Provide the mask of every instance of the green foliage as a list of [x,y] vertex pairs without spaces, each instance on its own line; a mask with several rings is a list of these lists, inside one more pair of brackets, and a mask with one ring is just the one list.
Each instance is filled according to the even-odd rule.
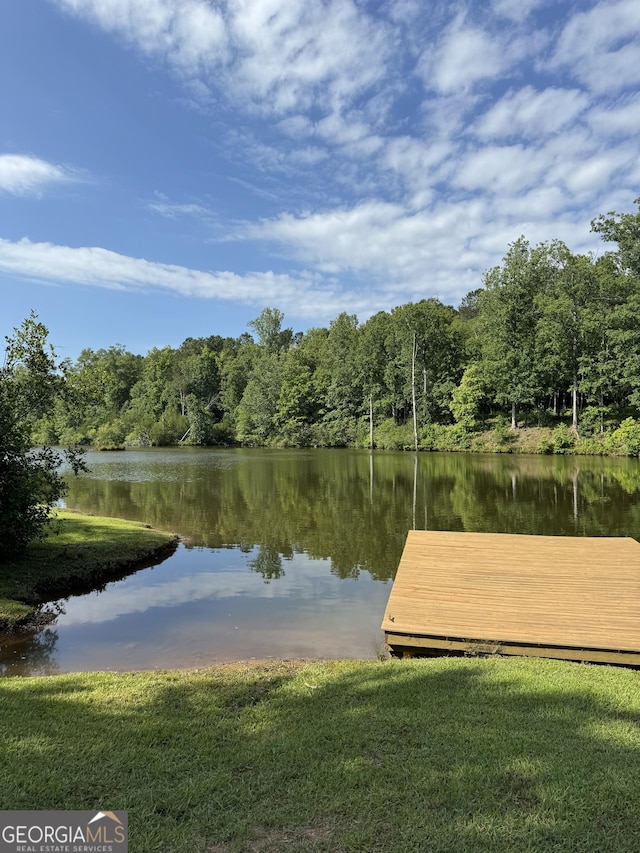
[[640,455],[640,422],[632,418],[626,418],[614,432],[612,436],[613,442],[621,447],[623,452],[627,455],[632,456],[636,456]]
[[409,424],[397,424],[393,418],[390,418],[385,420],[375,428],[375,446],[381,449],[392,450],[402,450],[411,446],[413,441],[412,429]]
[[468,450],[471,445],[471,439],[468,431],[462,424],[458,423],[453,425],[444,425],[432,424],[423,429],[420,434],[419,445],[420,449],[446,452]]
[[[34,312],[15,330],[13,337],[7,337],[4,362],[0,372],[0,557],[20,553],[30,541],[44,537],[53,506],[65,491],[65,484],[58,470],[65,455],[47,447],[31,450],[31,429],[34,421],[52,411],[55,401],[64,391],[62,366],[57,363],[54,350],[47,343],[48,331]],[[83,466],[78,454],[68,450],[66,458],[76,472]]]
[[492,431],[494,440],[498,447],[503,447],[512,443],[514,437],[512,431],[506,418],[502,415],[497,417]]
[[453,390],[450,408],[457,424],[467,431],[472,432],[478,429],[480,424],[480,409],[486,395],[485,384],[480,365],[473,363],[466,369],[458,386]]
[[[142,523],[118,519],[87,516],[56,509],[56,523],[48,527],[41,541],[31,542],[21,554],[3,562],[0,578],[0,631],[33,614],[34,607],[45,602],[59,599],[64,592],[76,592],[80,589],[92,590],[109,579],[123,576],[154,556],[159,558],[175,548],[176,537],[150,528]],[[20,606],[17,602],[26,602],[28,606]]]
[[636,276],[640,276],[640,197],[634,201],[638,208],[637,212],[620,214],[613,212],[598,217],[592,221],[592,230],[601,234],[604,241],[617,243],[618,247],[617,259],[622,267]]
[[158,421],[153,423],[148,430],[149,442],[152,446],[163,446],[175,444],[179,442],[185,434],[190,425],[187,417],[182,415],[177,411],[168,410],[162,413]]
[[564,454],[571,451],[574,447],[576,442],[576,434],[565,424],[560,424],[553,431],[552,436],[553,452],[557,454]]
[[[517,426],[517,415],[547,428],[558,422],[558,409],[572,411],[572,425],[586,440],[640,409],[640,281],[638,213],[600,216],[592,225],[606,240],[616,242],[618,249],[595,258],[574,254],[558,239],[532,247],[523,236],[509,246],[501,264],[486,272],[483,286],[466,295],[457,311],[432,297],[379,312],[360,325],[357,317],[343,312],[326,327],[298,333],[283,327],[283,312],[267,307],[250,324],[258,342],[245,332],[237,338],[187,338],[179,348],[153,348],[144,358],[128,352],[120,345],[96,351],[85,349],[75,364],[64,366],[64,392],[48,408],[29,417],[31,431],[38,442],[152,445],[177,443],[183,439],[198,444],[235,441],[247,444],[299,446],[309,445],[398,447],[415,446],[414,429],[428,445],[456,445],[455,433],[424,432],[428,426],[456,424],[471,435],[474,448],[510,450],[513,436],[500,428],[491,437],[475,435],[498,407]],[[627,453],[620,443],[611,440],[612,452]]]
[[573,453],[577,455],[584,455],[599,456],[606,455],[612,452],[611,444],[609,434],[599,434],[588,437],[580,437],[576,442],[573,449]]
[[541,256],[539,250],[532,250],[526,240],[522,237],[511,245],[501,265],[490,270],[485,277],[485,289],[479,300],[478,326],[481,334],[482,344],[481,350],[484,374],[497,402],[514,407],[530,404],[534,401],[537,389],[536,377],[535,334],[538,317],[536,297],[542,287]]
[[99,450],[109,450],[123,447],[125,443],[126,433],[126,428],[124,423],[118,419],[99,428],[96,432],[93,441],[95,448]]
[[546,435],[541,437],[537,445],[537,452],[541,454],[550,454],[554,452],[554,444],[553,440],[550,436]]

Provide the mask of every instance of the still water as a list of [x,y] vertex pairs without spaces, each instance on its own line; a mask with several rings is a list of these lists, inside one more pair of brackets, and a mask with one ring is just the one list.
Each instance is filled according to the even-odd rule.
[[640,536],[640,465],[639,460],[498,455],[392,453],[342,450],[193,449],[179,448],[88,454],[89,474],[70,479],[66,506],[90,513],[139,520],[183,537],[176,553],[158,565],[140,571],[99,591],[54,603],[58,617],[46,630],[18,639],[0,638],[0,674],[21,675],[101,669],[123,670],[207,665],[215,662],[267,657],[374,657],[384,644],[379,626],[407,532],[410,528],[562,535]]

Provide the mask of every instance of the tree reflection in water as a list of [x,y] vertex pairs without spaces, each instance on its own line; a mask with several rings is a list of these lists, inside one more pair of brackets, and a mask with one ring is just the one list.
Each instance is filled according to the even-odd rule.
[[46,628],[38,632],[31,634],[22,634],[5,638],[0,647],[0,676],[17,676],[50,675],[55,674],[60,670],[54,656],[58,635],[57,630],[50,628]]

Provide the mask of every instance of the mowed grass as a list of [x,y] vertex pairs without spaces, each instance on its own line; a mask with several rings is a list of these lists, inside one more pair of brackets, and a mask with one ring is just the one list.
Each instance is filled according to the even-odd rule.
[[238,664],[208,670],[122,674],[102,673],[5,680],[0,684],[0,809],[128,809],[132,851],[227,853],[234,851],[380,851],[384,853],[490,851],[592,851],[596,853],[636,853],[640,848],[640,672],[552,661],[514,658]]
[[24,555],[18,559],[0,560],[0,629],[10,629],[32,613],[37,605],[77,590],[90,590],[147,562],[172,550],[176,542],[176,536],[148,528],[144,524],[118,519],[87,516],[59,510],[57,522],[52,523],[47,539],[29,544]]

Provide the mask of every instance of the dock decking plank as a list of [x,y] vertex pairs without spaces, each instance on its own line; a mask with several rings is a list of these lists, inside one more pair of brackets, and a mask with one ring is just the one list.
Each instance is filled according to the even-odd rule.
[[[640,660],[640,543],[630,538],[562,537],[431,531],[410,531],[383,619],[388,646],[400,647],[402,638],[426,638],[419,646],[428,648],[428,639],[440,642],[467,643],[470,648],[479,642],[497,643],[513,647],[548,648],[551,657],[561,657],[557,650],[566,649],[568,659],[602,660],[602,654]],[[577,649],[586,656],[576,658]]]

